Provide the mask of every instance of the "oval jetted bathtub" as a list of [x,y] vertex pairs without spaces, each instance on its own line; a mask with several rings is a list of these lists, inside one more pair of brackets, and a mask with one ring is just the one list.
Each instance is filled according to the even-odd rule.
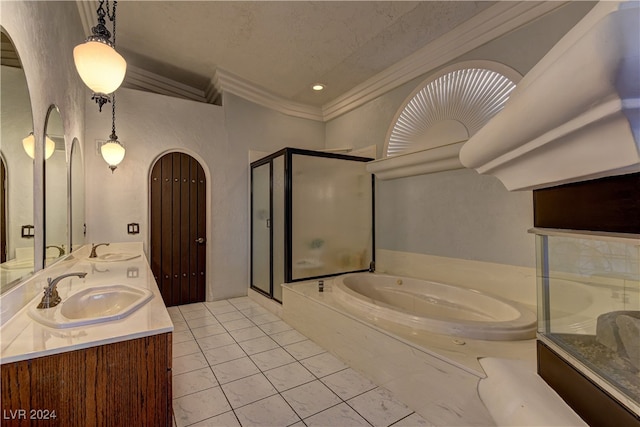
[[335,278],[332,290],[334,298],[341,304],[368,318],[377,318],[408,326],[418,330],[424,330],[440,334],[487,340],[518,340],[535,338],[536,328],[536,314],[519,304],[473,290],[451,285],[417,279],[367,273],[354,273]]

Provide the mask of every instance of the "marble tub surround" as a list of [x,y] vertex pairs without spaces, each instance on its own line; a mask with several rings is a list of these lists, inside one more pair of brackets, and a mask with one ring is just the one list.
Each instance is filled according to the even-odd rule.
[[537,305],[536,282],[536,268],[471,260],[381,249],[376,249],[376,272],[380,273],[424,279],[474,289],[517,302],[535,310]]
[[416,413],[393,395],[347,365],[249,297],[171,307],[168,310],[175,326],[173,345],[173,406],[176,426],[373,426],[421,426],[434,424]]
[[[1,297],[2,315],[0,354],[0,363],[6,363],[148,336],[173,331],[173,325],[164,304],[143,251],[142,243],[112,243],[108,248],[110,253],[133,253],[141,255],[127,261],[94,263],[89,259],[90,245],[81,248],[50,267],[37,273],[33,277]],[[55,277],[72,272],[83,272],[88,274],[85,278],[72,277],[64,279],[58,284],[58,291],[63,302],[76,292],[92,287],[119,284],[146,289],[153,293],[153,297],[130,315],[121,319],[90,325],[61,329],[47,327],[32,319],[28,314],[30,307],[38,304],[48,277]]]
[[[336,301],[333,295],[334,279],[325,280],[325,291],[318,293],[316,281],[302,282],[284,285],[295,304],[283,304],[283,318],[298,328],[298,321],[310,324],[302,328],[311,328],[313,324],[312,320],[307,321],[302,317],[305,311],[323,310],[318,315],[327,315],[331,319],[317,318],[318,324],[330,334],[333,329],[337,330],[338,326],[326,326],[334,319],[343,318],[347,325],[359,322],[358,329],[362,328],[370,335],[381,340],[377,348],[382,348],[384,342],[393,346],[406,346],[410,352],[439,360],[447,366],[465,371],[477,378],[483,378],[485,374],[478,360],[481,357],[505,357],[524,361],[532,370],[536,369],[535,339],[511,341],[490,341],[467,338],[462,338],[423,331],[417,331],[411,327],[378,318],[362,318],[358,312],[350,310]],[[350,333],[349,326],[343,328],[342,334]],[[356,357],[361,357],[355,353]]]
[[588,426],[536,372],[531,370],[520,361],[494,358],[484,358],[479,361],[488,376],[481,380],[478,387],[479,395],[498,425],[527,426]]
[[[455,340],[450,337],[424,333],[417,334],[409,328],[397,328],[391,332],[382,328],[382,323],[373,324],[357,318],[338,306],[332,299],[332,281],[325,281],[324,293],[318,293],[316,281],[284,285],[283,319],[356,370],[365,374],[377,384],[387,389],[422,416],[436,425],[460,426],[485,425],[494,425],[493,419],[478,396],[477,389],[478,383],[485,375],[477,360],[479,356],[491,354],[497,357],[509,357],[522,360],[535,372],[535,347],[534,340],[510,342],[482,342],[478,340]],[[420,344],[410,338],[422,340]]]

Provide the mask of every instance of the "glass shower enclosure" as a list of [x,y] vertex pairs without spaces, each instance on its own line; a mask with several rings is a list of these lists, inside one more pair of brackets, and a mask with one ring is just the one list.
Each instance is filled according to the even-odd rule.
[[281,284],[368,270],[374,259],[374,178],[366,169],[365,164],[372,159],[347,155],[290,148],[285,148],[251,164],[251,288],[277,301],[282,302]]

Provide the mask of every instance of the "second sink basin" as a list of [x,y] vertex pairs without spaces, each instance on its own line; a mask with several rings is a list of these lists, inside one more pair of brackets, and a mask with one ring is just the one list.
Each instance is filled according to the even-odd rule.
[[29,313],[32,318],[45,325],[56,328],[68,328],[116,320],[126,317],[148,302],[154,296],[150,290],[121,284],[91,287],[77,292],[63,300],[58,306],[48,309],[38,309],[34,306],[30,308]]

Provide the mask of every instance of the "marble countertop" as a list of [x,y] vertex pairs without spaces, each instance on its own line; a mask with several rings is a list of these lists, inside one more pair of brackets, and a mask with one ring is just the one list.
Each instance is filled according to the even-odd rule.
[[[90,245],[86,246],[34,275],[23,283],[0,297],[0,364],[13,362],[154,335],[174,331],[172,323],[142,248],[142,243],[113,243],[109,246],[98,247],[98,254],[121,253],[140,254],[136,258],[124,261],[98,262],[89,260]],[[89,325],[67,328],[53,328],[45,326],[32,319],[28,313],[30,307],[39,303],[48,277],[54,277],[73,272],[87,272],[86,278],[72,277],[64,279],[58,284],[58,291],[63,302],[69,296],[80,290],[91,287],[114,284],[122,284],[147,289],[153,293],[153,298],[134,312],[122,319]]]

